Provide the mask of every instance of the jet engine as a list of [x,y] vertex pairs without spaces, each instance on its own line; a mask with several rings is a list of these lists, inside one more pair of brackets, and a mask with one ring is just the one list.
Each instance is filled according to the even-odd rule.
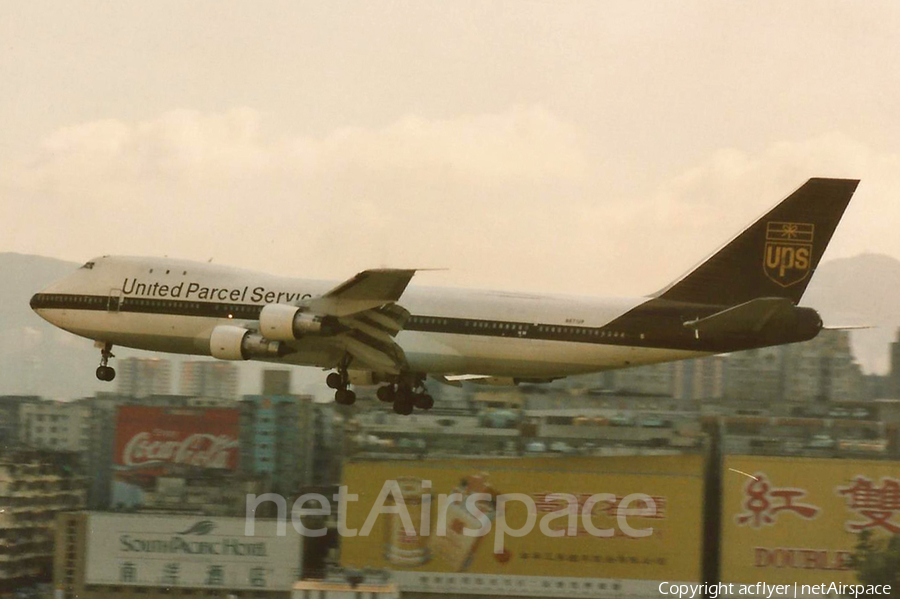
[[327,334],[329,328],[323,317],[301,311],[299,307],[285,304],[268,304],[261,309],[259,320],[261,333],[268,339],[283,341],[291,341],[307,335],[316,335]]
[[281,342],[267,339],[257,333],[241,327],[230,325],[219,325],[214,328],[210,337],[210,352],[213,357],[224,360],[246,360],[252,358],[276,358],[283,355],[283,348]]

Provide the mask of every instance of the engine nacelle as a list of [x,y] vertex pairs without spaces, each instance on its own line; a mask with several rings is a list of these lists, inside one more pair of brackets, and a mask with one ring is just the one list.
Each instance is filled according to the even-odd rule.
[[214,328],[210,337],[210,352],[213,357],[224,360],[246,360],[252,358],[275,358],[283,355],[281,342],[264,338],[263,336],[241,327],[229,325],[221,325]]
[[262,308],[259,318],[260,332],[268,339],[282,341],[291,341],[311,334],[316,335],[324,333],[322,318],[306,312],[302,312],[299,307],[285,304],[268,304]]

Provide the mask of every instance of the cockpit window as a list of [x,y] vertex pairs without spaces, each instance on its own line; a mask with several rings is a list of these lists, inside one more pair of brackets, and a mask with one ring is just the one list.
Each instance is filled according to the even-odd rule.
[[93,268],[95,264],[93,261],[88,261],[90,262],[87,262],[80,268],[85,269],[93,269]]

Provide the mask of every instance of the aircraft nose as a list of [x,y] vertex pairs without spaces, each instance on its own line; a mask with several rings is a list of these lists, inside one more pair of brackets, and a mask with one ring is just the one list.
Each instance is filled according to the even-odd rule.
[[45,320],[54,324],[52,320],[47,316],[53,311],[48,311],[47,308],[52,307],[50,304],[50,297],[43,291],[34,294],[31,298],[29,304],[32,310],[39,316]]

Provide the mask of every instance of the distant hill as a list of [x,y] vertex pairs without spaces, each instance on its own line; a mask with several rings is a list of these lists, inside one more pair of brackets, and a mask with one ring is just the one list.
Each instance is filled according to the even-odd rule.
[[866,372],[884,374],[889,370],[888,344],[897,339],[897,330],[900,326],[900,261],[889,256],[878,254],[865,254],[854,257],[829,261],[820,265],[801,303],[816,308],[822,315],[826,325],[847,325],[858,324],[875,325],[874,329],[852,331],[851,338],[854,354]]
[[[77,264],[45,257],[7,253],[0,255],[0,329],[0,394],[35,394],[58,399],[69,399],[93,394],[99,390],[113,390],[95,379],[93,372],[99,360],[99,353],[89,340],[79,338],[53,327],[34,314],[29,307],[30,296],[77,268]],[[827,324],[872,324],[879,328],[852,332],[853,351],[866,372],[885,373],[888,368],[888,344],[895,340],[900,321],[900,261],[884,255],[866,254],[855,257],[830,261],[820,266],[804,298],[803,304],[814,307],[821,312]],[[246,364],[242,369],[242,393],[256,392],[262,365]],[[295,385],[312,384],[311,392],[320,386],[321,372],[309,369],[293,369]],[[148,356],[146,352],[121,349],[115,352],[120,356]],[[175,374],[180,359],[173,356]]]

